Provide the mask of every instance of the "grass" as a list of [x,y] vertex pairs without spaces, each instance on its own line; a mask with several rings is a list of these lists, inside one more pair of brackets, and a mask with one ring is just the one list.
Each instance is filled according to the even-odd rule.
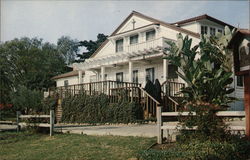
[[24,159],[25,160],[41,160],[39,159],[48,160],[50,159],[57,160],[107,160],[105,159],[112,160],[125,160],[129,158],[136,157],[139,150],[144,150],[155,142],[155,138],[130,137],[112,136],[92,136],[72,134],[57,134],[52,137],[44,134],[35,134],[27,132],[13,133],[15,132],[0,132],[0,160],[20,160]]

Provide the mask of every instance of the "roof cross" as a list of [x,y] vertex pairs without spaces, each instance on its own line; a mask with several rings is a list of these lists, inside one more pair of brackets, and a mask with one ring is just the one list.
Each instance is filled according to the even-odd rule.
[[137,22],[133,19],[132,18],[133,29],[135,29],[135,24]]

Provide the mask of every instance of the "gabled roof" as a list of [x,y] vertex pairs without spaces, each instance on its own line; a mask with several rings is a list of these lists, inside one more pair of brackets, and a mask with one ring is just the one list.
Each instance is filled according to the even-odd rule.
[[250,30],[248,29],[238,29],[233,36],[228,45],[228,48],[232,48],[235,43],[236,45],[237,40],[238,41],[245,36],[250,37]]
[[55,76],[50,79],[54,80],[62,78],[70,77],[74,76],[78,76],[78,71],[76,70],[69,72]]
[[206,14],[205,14],[195,17],[187,19],[173,23],[170,24],[175,25],[177,25],[175,24],[182,25],[190,22],[197,21],[205,19],[215,22],[224,26],[226,26],[226,25],[231,28],[235,28],[235,27],[231,25],[217,19]]
[[[110,36],[112,36],[116,35],[116,34],[126,23],[133,15],[134,17],[134,15],[147,20],[153,22],[151,23],[156,23],[171,29],[187,34],[197,38],[200,38],[200,35],[197,33],[184,29],[168,23],[161,21],[151,17],[145,15],[135,11],[132,11],[125,19],[115,30]],[[108,41],[108,38],[107,40],[103,42],[99,48],[93,53],[91,57],[94,57],[105,45]]]

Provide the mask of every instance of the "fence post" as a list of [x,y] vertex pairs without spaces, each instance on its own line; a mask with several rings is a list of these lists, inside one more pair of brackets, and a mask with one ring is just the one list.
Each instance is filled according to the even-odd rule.
[[158,130],[157,138],[157,142],[158,144],[162,144],[162,140],[163,134],[161,127],[162,127],[162,106],[157,105],[156,109],[157,107],[156,115],[157,113],[157,132]]
[[50,136],[53,136],[54,126],[54,116],[55,118],[54,114],[54,110],[50,110]]
[[17,132],[21,131],[20,130],[19,121],[20,111],[17,111],[16,114],[17,117],[16,118]]

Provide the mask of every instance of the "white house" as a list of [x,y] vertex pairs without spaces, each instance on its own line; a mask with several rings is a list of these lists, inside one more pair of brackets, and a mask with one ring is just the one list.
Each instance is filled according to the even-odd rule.
[[[110,81],[141,83],[143,87],[148,79],[149,80],[153,81],[158,78],[161,84],[170,79],[176,82],[183,82],[181,78],[174,72],[178,69],[169,63],[166,59],[163,59],[163,48],[167,47],[166,40],[177,41],[176,34],[181,33],[187,35],[194,40],[192,45],[197,45],[200,41],[200,35],[203,34],[213,35],[217,32],[223,32],[225,25],[226,25],[233,29],[233,26],[207,15],[200,16],[173,23],[168,23],[158,20],[135,11],[132,12],[115,30],[108,38],[96,51],[89,59],[82,63],[75,63],[73,65],[78,71],[78,79],[73,81],[80,83],[86,83],[111,80]],[[235,96],[241,99],[243,98],[243,89],[241,78],[237,78],[233,85],[236,89]],[[62,86],[64,79],[57,82],[58,86]],[[77,75],[74,75],[75,79]]]
[[68,72],[57,76],[51,77],[53,78],[51,79],[56,81],[56,86],[58,87],[71,85],[75,85],[80,83],[79,80],[79,76],[78,78],[79,72],[80,71],[74,70],[70,72]]

